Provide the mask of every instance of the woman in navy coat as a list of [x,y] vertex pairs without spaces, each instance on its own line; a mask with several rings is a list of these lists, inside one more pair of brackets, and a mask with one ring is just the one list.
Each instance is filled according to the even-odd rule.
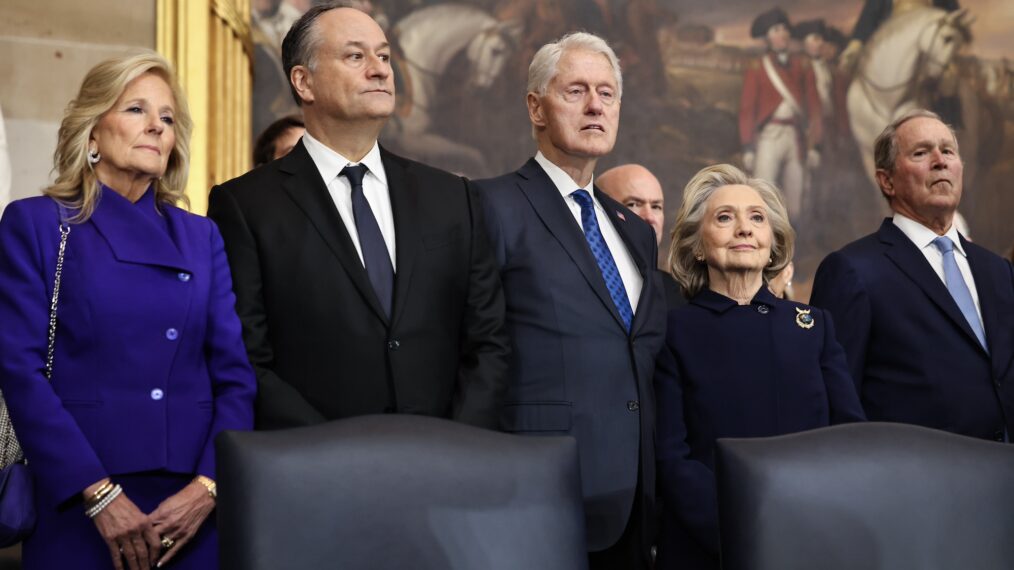
[[790,263],[795,238],[780,193],[766,181],[749,178],[731,165],[716,165],[700,171],[687,185],[672,237],[668,265],[690,303],[669,313],[666,346],[659,358],[655,380],[657,404],[657,465],[663,516],[657,563],[659,569],[717,569],[719,544],[717,496],[714,474],[714,454],[716,438],[772,436],[865,419],[840,345],[836,342],[829,313],[773,296],[765,283]]
[[[57,181],[40,196],[14,202],[5,209],[0,229],[0,385],[34,480],[38,524],[23,546],[24,569],[85,568],[145,569],[171,560],[170,568],[216,569],[217,544],[212,513],[215,499],[214,437],[223,430],[251,429],[255,380],[244,349],[222,241],[213,222],[175,207],[186,181],[191,123],[186,102],[167,62],[152,51],[100,63],[87,74],[78,96],[69,106],[60,129],[56,157]],[[63,265],[51,381],[45,378],[49,310],[63,222],[69,228]]]

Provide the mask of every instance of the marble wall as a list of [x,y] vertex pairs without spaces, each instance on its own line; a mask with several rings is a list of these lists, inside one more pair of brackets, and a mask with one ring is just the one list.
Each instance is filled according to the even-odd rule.
[[151,0],[4,0],[0,6],[0,79],[0,101],[12,167],[11,199],[35,195],[51,180],[52,160],[59,123],[66,105],[75,94],[87,70],[101,60],[142,48],[155,48],[156,2]]

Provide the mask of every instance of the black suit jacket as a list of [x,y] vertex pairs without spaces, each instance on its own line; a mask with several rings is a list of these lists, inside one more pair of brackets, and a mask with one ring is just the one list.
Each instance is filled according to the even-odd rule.
[[504,389],[508,352],[501,285],[474,193],[464,179],[381,150],[395,222],[396,272],[391,320],[385,316],[350,237],[308,152],[300,141],[289,155],[212,189],[208,215],[218,223],[225,240],[247,349],[259,381],[255,423],[260,428],[290,427],[363,414],[400,412],[446,417],[481,426],[495,427]]
[[811,304],[831,311],[868,419],[911,423],[974,437],[1002,440],[1005,427],[1014,436],[1014,275],[1010,264],[995,254],[962,239],[980,301],[988,351],[982,347],[946,287],[919,250],[889,218],[878,231],[829,255],[821,264],[815,276]]
[[508,396],[502,419],[504,430],[528,435],[571,434],[578,441],[589,550],[598,551],[613,545],[620,537],[630,516],[638,482],[642,490],[641,524],[645,526],[644,538],[650,539],[654,496],[654,397],[652,383],[655,358],[664,341],[665,317],[663,294],[656,270],[657,246],[652,229],[632,212],[596,189],[594,193],[629,250],[644,280],[630,334],[625,328],[580,227],[550,178],[533,158],[517,172],[478,182],[496,256],[499,261],[507,306],[507,323],[513,345]]
[[671,274],[664,270],[658,269],[657,271],[658,277],[661,283],[664,294],[666,312],[686,305],[687,301],[683,295],[679,285],[672,276]]

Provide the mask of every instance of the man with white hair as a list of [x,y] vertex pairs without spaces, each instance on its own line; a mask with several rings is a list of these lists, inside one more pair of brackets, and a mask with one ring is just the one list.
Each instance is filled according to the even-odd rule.
[[530,65],[526,101],[538,153],[517,171],[477,183],[501,271],[507,308],[507,324],[514,346],[508,377],[508,397],[501,418],[505,431],[531,435],[574,435],[578,444],[591,568],[648,568],[648,551],[653,539],[653,509],[655,487],[653,374],[655,358],[662,346],[665,329],[662,290],[656,273],[657,243],[649,225],[592,185],[597,160],[611,151],[616,140],[623,84],[616,56],[603,39],[587,33],[573,33],[540,48]]

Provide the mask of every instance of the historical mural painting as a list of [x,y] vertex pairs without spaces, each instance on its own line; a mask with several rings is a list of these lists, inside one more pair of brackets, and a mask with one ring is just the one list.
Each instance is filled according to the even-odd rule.
[[[664,185],[670,222],[684,184],[701,166],[728,161],[776,182],[785,194],[798,235],[796,294],[805,300],[815,266],[827,252],[877,228],[886,208],[873,181],[872,140],[891,118],[917,105],[934,109],[956,128],[965,165],[965,190],[961,211],[973,240],[1001,254],[1014,243],[1014,67],[1007,57],[1014,55],[1014,4],[1007,0],[790,0],[768,3],[745,0],[479,0],[450,3],[420,0],[351,1],[381,22],[394,46],[398,110],[382,136],[382,143],[399,153],[472,177],[487,177],[518,168],[534,151],[524,101],[527,64],[540,45],[572,30],[585,29],[607,37],[622,61],[624,86],[620,133],[614,153],[600,162],[601,168],[634,161],[651,169]],[[313,0],[254,0],[255,46],[254,130],[258,133],[275,119],[298,111],[291,98],[280,62],[280,42],[289,26]]]

